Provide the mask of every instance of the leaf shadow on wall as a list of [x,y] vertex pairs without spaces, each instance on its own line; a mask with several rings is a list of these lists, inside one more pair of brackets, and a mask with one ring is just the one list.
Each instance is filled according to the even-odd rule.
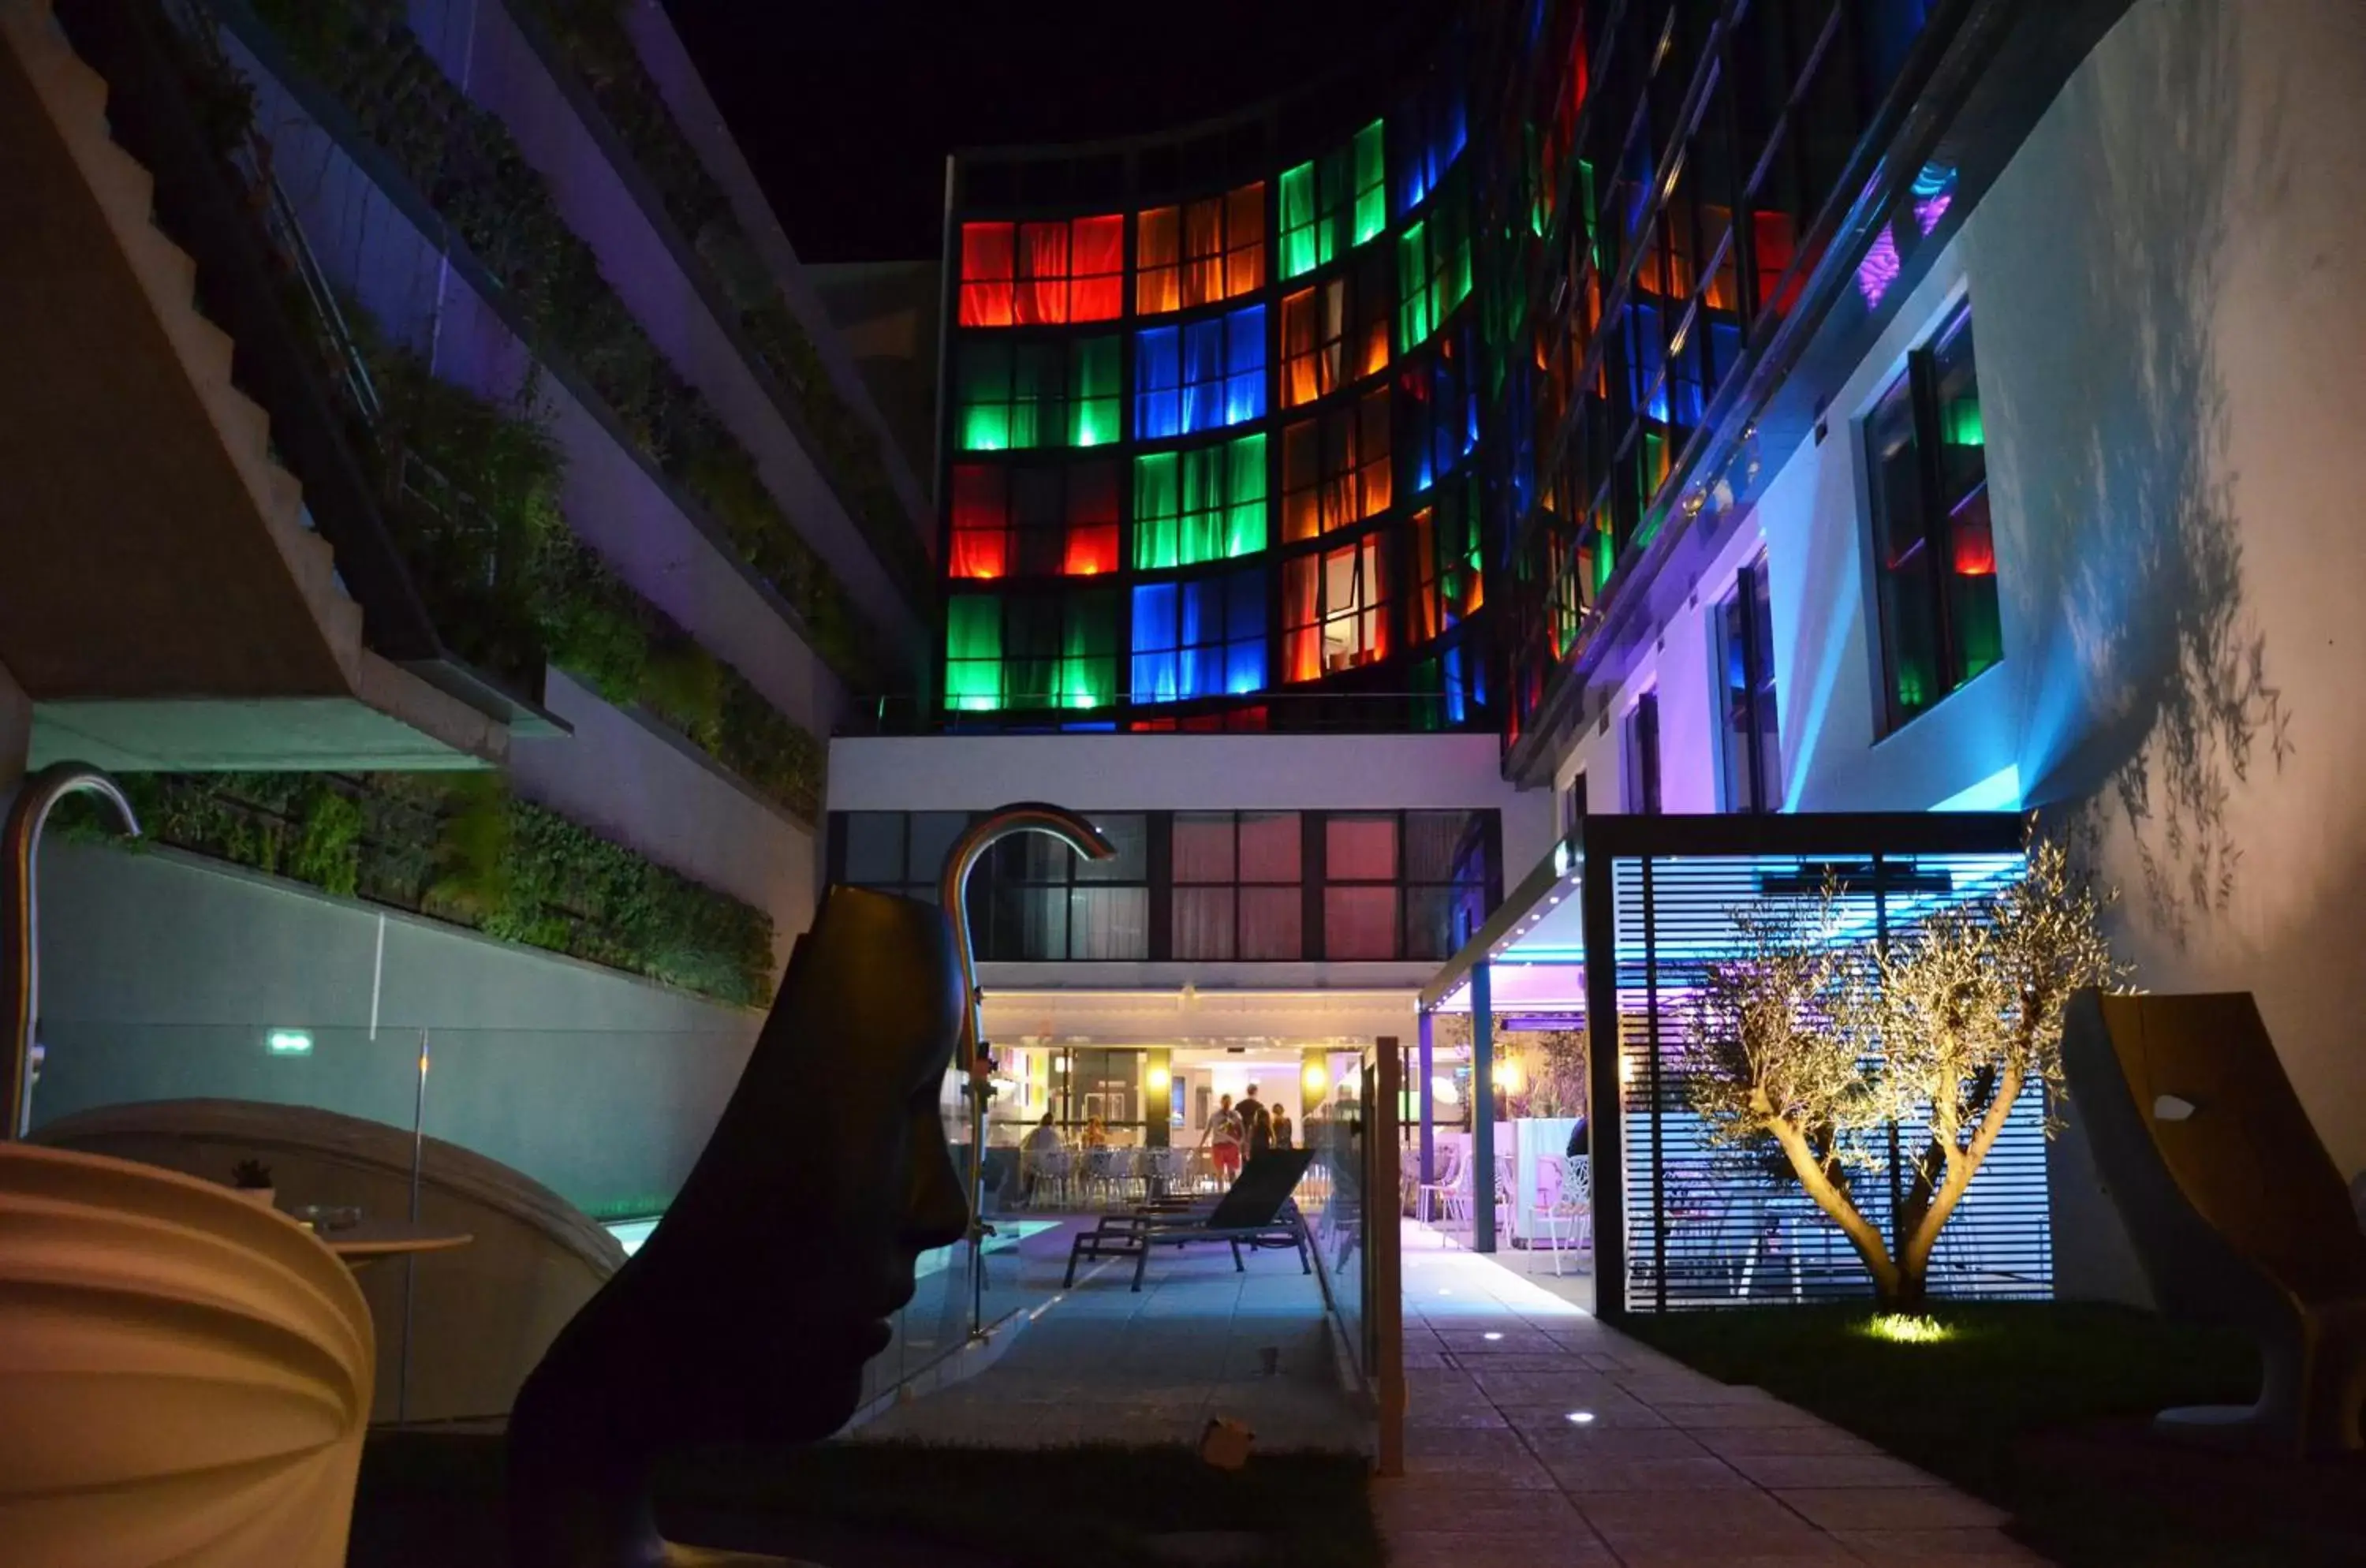
[[2038,647],[2027,700],[2033,748],[2067,741],[2034,781],[2032,799],[2075,805],[2068,827],[2091,865],[2115,821],[2133,849],[2145,909],[2160,937],[2182,950],[2197,927],[2228,909],[2243,860],[2226,817],[2232,792],[2292,755],[2292,714],[2271,675],[2268,630],[2247,606],[2228,400],[2215,336],[2227,243],[2285,180],[2283,94],[2269,91],[2247,106],[2238,9],[2208,0],[2176,0],[2129,18],[2057,100],[2056,135],[2025,150],[2045,158],[2040,209],[2084,231],[2067,245],[2031,227],[1992,237],[1994,294],[1979,321],[1983,344],[2006,339],[2011,360],[2036,372],[2007,388],[1994,423],[2012,434],[2022,536],[2001,570]]

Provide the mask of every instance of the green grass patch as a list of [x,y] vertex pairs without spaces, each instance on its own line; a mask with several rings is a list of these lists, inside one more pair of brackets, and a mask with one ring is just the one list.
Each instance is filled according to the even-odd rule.
[[1634,1315],[1619,1325],[1627,1333],[1724,1382],[1757,1385],[2014,1513],[2028,1543],[2065,1564],[2296,1564],[2357,1561],[2349,1543],[2329,1541],[2274,1506],[2246,1507],[2239,1497],[2178,1497],[2173,1487],[2117,1482],[2083,1463],[2061,1462],[2082,1443],[2136,1444],[2143,1426],[2158,1409],[2178,1404],[2248,1403],[2258,1391],[2258,1357],[2247,1338],[2114,1306],[2063,1303],[1945,1305],[1909,1326],[1876,1318],[1867,1306],[1803,1307]]
[[[728,1520],[732,1545],[751,1547],[776,1519],[780,1536],[763,1548],[837,1562],[914,1561],[932,1544],[946,1549],[946,1561],[1020,1568],[1098,1568],[1155,1562],[1153,1539],[1177,1532],[1235,1531],[1266,1537],[1257,1568],[1366,1568],[1384,1561],[1368,1499],[1368,1463],[1358,1456],[1279,1455],[1254,1458],[1241,1472],[1213,1471],[1185,1449],[1093,1445],[1025,1451],[966,1450],[900,1443],[844,1443],[791,1451],[735,1450],[693,1455],[667,1466],[659,1486],[660,1520]],[[372,1439],[363,1467],[350,1568],[377,1568],[432,1561],[440,1568],[492,1568],[508,1561],[501,1540],[501,1439],[476,1436],[390,1434]]]

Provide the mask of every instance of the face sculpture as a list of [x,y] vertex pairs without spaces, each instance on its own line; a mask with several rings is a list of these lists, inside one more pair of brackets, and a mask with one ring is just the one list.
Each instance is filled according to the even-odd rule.
[[815,1442],[839,1430],[859,1404],[863,1364],[889,1343],[891,1316],[912,1298],[918,1255],[966,1236],[968,1208],[940,1117],[939,1100],[962,1030],[963,983],[950,924],[935,906],[862,890],[834,888],[794,953],[775,1004],[709,1143],[657,1232],[561,1333],[519,1395],[509,1435],[513,1553],[521,1568],[619,1568],[667,1560],[648,1512],[648,1478],[657,1457],[696,1444]]

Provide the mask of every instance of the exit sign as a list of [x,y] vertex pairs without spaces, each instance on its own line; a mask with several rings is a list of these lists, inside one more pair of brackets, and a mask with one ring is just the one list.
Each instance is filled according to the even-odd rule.
[[266,1034],[266,1046],[268,1054],[275,1056],[302,1056],[310,1055],[313,1049],[313,1037],[307,1032],[289,1030],[275,1030]]

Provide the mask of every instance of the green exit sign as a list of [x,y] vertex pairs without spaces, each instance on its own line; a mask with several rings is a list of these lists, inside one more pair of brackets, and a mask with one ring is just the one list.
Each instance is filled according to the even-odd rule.
[[307,1032],[289,1030],[275,1030],[266,1034],[266,1046],[268,1054],[275,1056],[301,1056],[310,1055],[313,1049],[313,1037]]

